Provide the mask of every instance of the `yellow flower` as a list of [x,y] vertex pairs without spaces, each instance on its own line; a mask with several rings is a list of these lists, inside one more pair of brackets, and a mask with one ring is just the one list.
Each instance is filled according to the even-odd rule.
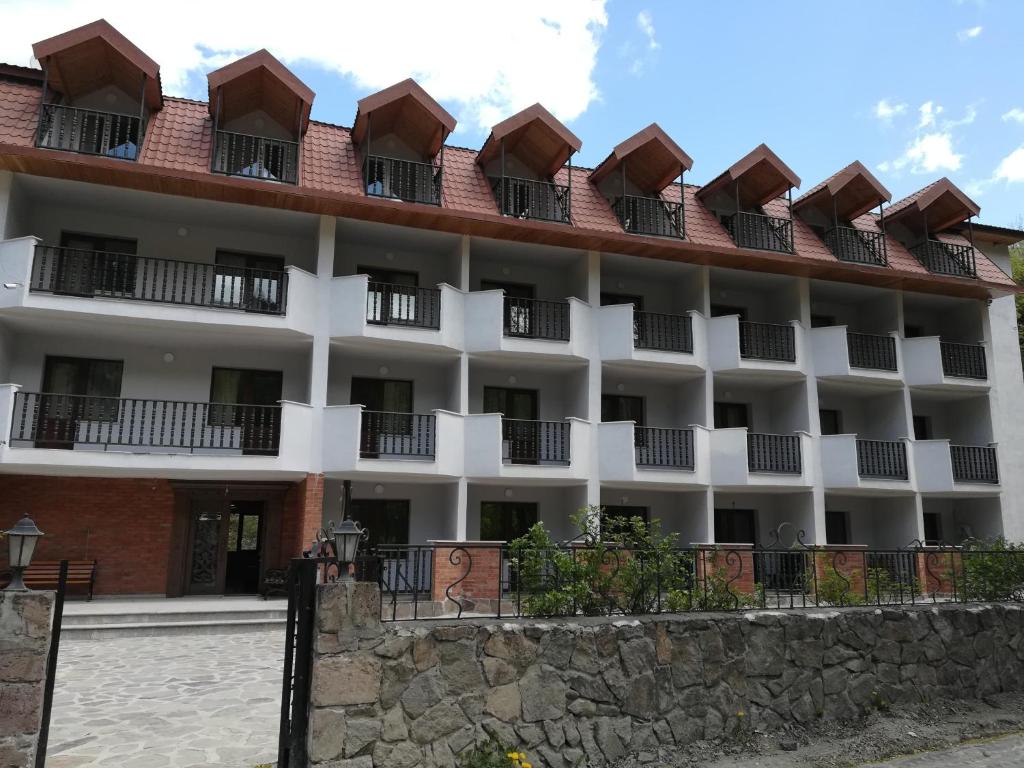
[[519,757],[518,753],[514,752],[509,752],[506,756],[511,760],[515,761],[519,759]]
[[528,762],[524,762],[521,764],[521,768],[532,768],[532,764]]

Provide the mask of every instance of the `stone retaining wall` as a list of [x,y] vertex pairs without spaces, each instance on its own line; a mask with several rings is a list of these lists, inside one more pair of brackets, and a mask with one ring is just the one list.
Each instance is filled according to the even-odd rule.
[[852,718],[877,708],[943,697],[976,697],[1024,687],[1024,607],[1015,605],[909,607],[903,610],[859,608],[835,610],[672,615],[631,618],[504,622],[482,619],[457,621],[380,624],[375,584],[321,586],[318,601],[318,635],[314,662],[310,736],[310,764],[343,768],[402,768],[458,765],[458,754],[486,736],[528,751],[537,768],[607,765],[629,752],[641,752],[662,744],[679,744],[822,718]]

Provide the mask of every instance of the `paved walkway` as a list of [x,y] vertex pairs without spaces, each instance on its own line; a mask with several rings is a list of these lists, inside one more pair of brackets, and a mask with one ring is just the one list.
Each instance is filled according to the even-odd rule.
[[1018,734],[971,744],[962,745],[949,750],[923,753],[897,758],[887,762],[862,766],[862,768],[949,768],[953,766],[960,768],[1021,768],[1024,764],[1024,735]]
[[117,766],[121,768],[180,768],[210,766],[245,768],[275,761],[284,641],[284,631],[223,635],[117,638],[98,641],[74,640],[61,644],[47,760],[47,768],[78,768],[82,766]]

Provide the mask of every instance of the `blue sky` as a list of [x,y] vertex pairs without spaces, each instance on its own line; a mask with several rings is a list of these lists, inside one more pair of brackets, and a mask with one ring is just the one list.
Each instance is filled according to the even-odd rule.
[[[353,4],[291,3],[283,15],[279,2],[214,3],[178,0],[179,13],[156,20],[131,7],[103,9],[110,21],[161,64],[166,93],[205,98],[204,72],[260,46],[270,48],[316,91],[314,118],[351,125],[357,98],[412,74],[461,121],[452,143],[478,148],[490,124],[535,100],[544,103],[584,141],[577,163],[596,165],[616,143],[653,121],[659,122],[696,161],[687,180],[705,182],[764,140],[801,176],[805,190],[855,158],[865,163],[898,198],[945,174],[978,200],[984,223],[1015,225],[1024,213],[1024,96],[1020,78],[1019,30],[1024,28],[1024,3],[1007,0],[870,0],[858,3],[740,0],[709,2],[598,0],[519,0],[511,5],[464,0],[428,4],[390,0]],[[31,42],[96,18],[97,6],[83,0],[0,0],[8,30],[0,41],[0,60],[29,64]],[[248,19],[270,18],[273,23],[237,25],[240,11]]]

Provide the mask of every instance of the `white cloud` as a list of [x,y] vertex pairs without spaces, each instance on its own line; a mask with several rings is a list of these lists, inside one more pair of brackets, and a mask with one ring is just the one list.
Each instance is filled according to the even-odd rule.
[[[578,117],[599,94],[593,77],[597,54],[607,23],[604,0],[517,0],[513,14],[504,6],[467,0],[449,0],[442,6],[410,0],[385,0],[373,3],[325,3],[301,7],[262,0],[239,3],[177,0],[171,13],[149,6],[104,9],[103,16],[160,64],[165,93],[205,98],[205,73],[236,57],[264,47],[288,65],[311,64],[352,79],[359,88],[370,92],[411,76],[463,121],[485,130],[513,112],[539,100],[563,121]],[[4,0],[0,61],[23,65],[30,63],[31,43],[95,20],[100,14],[95,3],[84,0]],[[240,18],[273,22],[269,23],[239,23]],[[332,116],[334,120],[348,122],[352,116]]]
[[1014,107],[1002,115],[1002,119],[1004,122],[1013,121],[1019,123],[1024,124],[1024,109]]
[[642,10],[637,14],[636,21],[637,25],[647,38],[648,42],[648,49],[653,50],[659,49],[660,45],[657,41],[655,35],[655,29],[650,11]]
[[922,104],[919,108],[919,119],[918,128],[921,129],[933,126],[938,115],[943,111],[943,107],[935,104],[931,100]]
[[880,163],[877,167],[880,171],[900,171],[905,168],[915,174],[934,173],[938,171],[956,171],[961,167],[963,155],[954,152],[952,135],[946,132],[923,133],[910,143],[902,155],[891,162]]
[[884,121],[890,121],[893,117],[906,113],[907,105],[903,103],[898,103],[894,104],[883,98],[877,102],[874,108],[874,113],[877,118]]
[[976,26],[957,31],[957,37],[959,41],[964,42],[979,37],[983,30],[981,25]]
[[1001,160],[994,173],[994,180],[1002,180],[1008,182],[1020,182],[1024,181],[1024,144],[1013,151],[1007,156]]

